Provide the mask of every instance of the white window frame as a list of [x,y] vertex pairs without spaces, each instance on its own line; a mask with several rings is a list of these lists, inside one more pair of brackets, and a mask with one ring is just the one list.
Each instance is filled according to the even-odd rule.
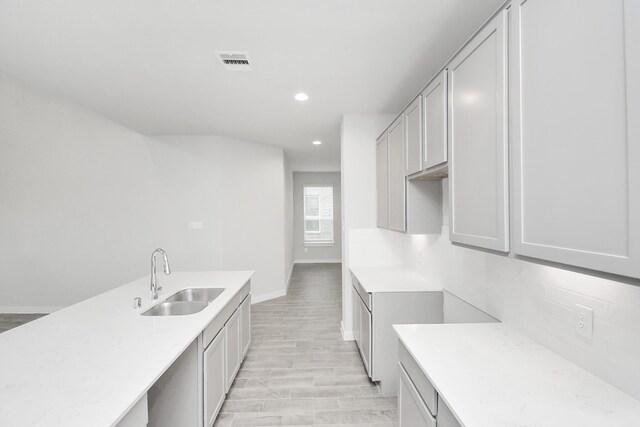
[[[331,184],[304,184],[302,189],[303,191],[302,197],[303,201],[302,220],[303,242],[304,247],[331,247],[335,246],[335,201],[333,198],[335,194],[335,187]],[[321,232],[320,221],[322,221],[320,214],[320,200],[318,200],[318,216],[308,217],[306,215],[306,207],[307,201],[306,188],[331,188],[332,194],[332,241],[327,240],[311,241],[306,240],[306,234],[320,234]],[[319,225],[318,231],[307,231],[306,226],[306,220],[317,220]]]

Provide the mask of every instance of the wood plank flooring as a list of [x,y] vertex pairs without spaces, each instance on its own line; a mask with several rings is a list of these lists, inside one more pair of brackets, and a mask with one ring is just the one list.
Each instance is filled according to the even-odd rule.
[[0,313],[0,333],[1,333],[41,317],[46,314],[16,314]]
[[396,398],[380,396],[377,387],[369,381],[354,341],[343,341],[340,333],[341,307],[341,264],[296,264],[287,296],[252,306],[252,344],[215,424],[216,427],[262,426],[302,426],[313,425],[355,427],[396,427]]

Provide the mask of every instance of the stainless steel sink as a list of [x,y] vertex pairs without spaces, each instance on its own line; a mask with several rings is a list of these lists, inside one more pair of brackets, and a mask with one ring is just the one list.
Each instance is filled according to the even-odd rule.
[[174,302],[193,301],[209,303],[216,299],[224,290],[224,288],[193,288],[182,290],[171,296],[166,301]]
[[198,301],[166,301],[154,306],[141,314],[144,316],[162,316],[185,315],[193,314],[199,312],[208,306],[208,302]]

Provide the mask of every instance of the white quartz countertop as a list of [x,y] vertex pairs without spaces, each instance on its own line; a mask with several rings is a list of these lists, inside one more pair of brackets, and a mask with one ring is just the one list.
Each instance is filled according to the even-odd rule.
[[[137,280],[19,327],[0,334],[0,423],[3,427],[26,426],[108,426],[116,424],[193,341],[252,276],[251,271],[221,271],[217,272],[177,272],[167,276],[159,274],[159,282],[163,288],[157,301],[152,303],[149,297],[149,276]],[[224,292],[199,313],[183,316],[152,317],[140,315],[146,309],[183,288],[214,287],[225,288]],[[135,296],[142,297],[143,305],[141,310],[132,309]]]
[[430,282],[410,269],[395,267],[351,267],[350,270],[360,283],[366,292],[370,293],[383,292],[409,292],[442,291],[442,286]]
[[394,325],[397,334],[459,421],[465,427],[569,427],[640,426],[640,402],[504,324],[441,324],[437,325]]

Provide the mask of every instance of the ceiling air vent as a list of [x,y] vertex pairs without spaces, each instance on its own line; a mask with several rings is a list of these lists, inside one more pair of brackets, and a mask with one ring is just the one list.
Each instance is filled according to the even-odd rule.
[[232,71],[251,71],[251,68],[246,52],[235,52],[225,51],[227,52],[218,51],[216,53],[227,70]]

